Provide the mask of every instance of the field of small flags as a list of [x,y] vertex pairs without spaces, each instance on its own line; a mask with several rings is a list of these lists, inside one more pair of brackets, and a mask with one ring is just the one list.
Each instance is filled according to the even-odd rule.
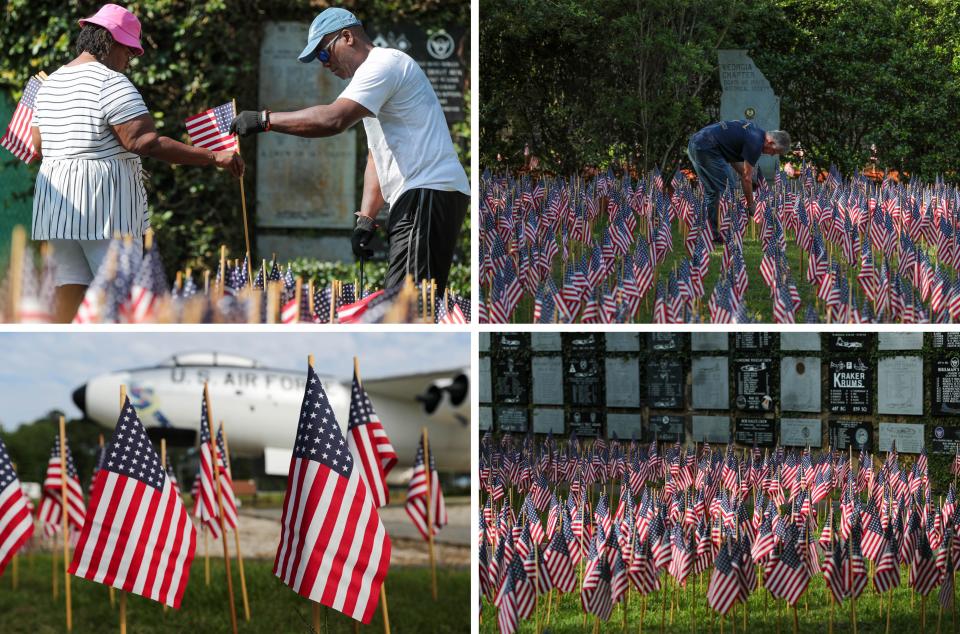
[[701,187],[679,170],[668,182],[657,170],[639,179],[607,172],[593,177],[560,178],[482,174],[480,190],[480,322],[489,323],[951,323],[960,319],[960,190],[943,182],[902,184],[888,178],[879,183],[859,173],[845,179],[834,167],[826,175],[805,164],[796,179],[779,172],[771,183],[762,181],[757,189],[755,212],[750,215],[740,189],[726,191],[720,200],[719,237],[706,220]]
[[[359,323],[409,322],[453,324],[469,323],[471,300],[449,292],[438,296],[435,284],[425,280],[418,286],[410,280],[391,289],[361,289],[361,280],[334,281],[322,288],[293,275],[291,267],[274,259],[253,264],[246,259],[228,259],[224,247],[216,271],[178,271],[172,284],[168,283],[160,254],[148,237],[141,263],[134,265],[133,242],[129,237],[112,240],[104,263],[91,283],[73,322],[78,324],[121,323]],[[5,322],[49,323],[54,317],[54,280],[51,248],[44,245],[38,260],[27,245],[21,229],[14,232],[10,268],[0,289],[0,315]]]
[[[508,434],[496,439],[487,434],[480,446],[481,507],[478,540],[482,632],[640,631],[880,632],[908,626],[915,632],[958,632],[955,577],[960,548],[956,482],[960,456],[953,460],[954,483],[931,483],[926,453],[904,459],[893,448],[882,458],[864,452],[777,448],[763,451],[708,446],[592,440],[516,439]],[[946,497],[933,495],[934,488],[947,490]]]

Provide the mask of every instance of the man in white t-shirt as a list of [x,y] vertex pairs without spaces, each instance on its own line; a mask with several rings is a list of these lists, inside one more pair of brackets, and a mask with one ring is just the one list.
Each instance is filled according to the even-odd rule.
[[469,182],[456,154],[440,104],[424,72],[412,58],[398,50],[374,47],[357,17],[343,8],[328,8],[315,18],[309,30],[308,41],[298,60],[305,63],[317,59],[339,78],[352,80],[332,104],[315,106],[294,112],[242,111],[232,123],[231,130],[241,136],[270,131],[312,138],[330,136],[343,132],[362,119],[366,131],[369,149],[361,204],[352,241],[354,256],[367,257],[373,253],[368,246],[376,228],[375,219],[385,202],[390,208],[387,232],[390,245],[386,289],[401,283],[408,272],[417,281],[435,279],[441,296],[445,288],[457,240],[469,203]]

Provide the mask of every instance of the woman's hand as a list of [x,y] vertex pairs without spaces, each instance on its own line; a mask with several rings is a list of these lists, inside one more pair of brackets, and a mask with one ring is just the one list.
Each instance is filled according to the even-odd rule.
[[214,153],[215,162],[218,168],[228,169],[235,177],[241,177],[244,171],[244,162],[239,154],[231,151],[223,151]]

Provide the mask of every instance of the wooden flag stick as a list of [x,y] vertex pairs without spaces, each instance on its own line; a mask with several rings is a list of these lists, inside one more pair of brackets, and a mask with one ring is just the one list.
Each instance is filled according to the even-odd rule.
[[[241,175],[239,179],[241,196],[243,221],[247,261],[248,273],[248,278],[253,282],[251,263],[250,259],[252,252],[250,246],[248,224],[243,175]],[[237,147],[236,153],[240,156],[240,149],[239,138],[235,136]],[[237,114],[235,98],[232,102],[234,118]]]
[[[244,571],[243,560],[240,548],[239,531],[239,525],[234,531],[238,565],[240,575],[242,596],[244,608],[245,620],[250,622],[250,611]],[[232,480],[232,474],[228,441],[224,423],[220,421],[220,430],[222,434],[224,446],[224,454],[226,469]]]
[[66,482],[68,471],[66,456],[65,419],[62,414],[59,419],[60,442],[60,459],[61,465],[60,469],[63,543],[63,552],[64,558],[63,567],[66,607],[66,616],[67,632],[72,631],[72,613],[70,576],[68,571],[70,562],[69,543],[69,533],[66,488]]
[[210,565],[208,545],[208,531],[205,524],[201,524],[201,530],[203,531],[204,539],[205,574],[205,584],[208,588],[210,584]]
[[[120,604],[120,634],[126,634],[127,629],[126,616],[126,606],[127,592],[122,590],[121,589],[119,602]],[[122,413],[124,404],[126,400],[126,386],[121,383],[120,388],[119,408],[122,415]]]
[[220,253],[220,266],[219,271],[220,277],[218,285],[218,298],[223,298],[225,291],[225,287],[227,275],[226,266],[226,246],[221,244]]
[[433,599],[436,601],[438,597],[433,537],[433,503],[431,495],[431,486],[432,474],[429,449],[428,430],[425,425],[422,430],[424,453],[424,466],[426,474],[426,495],[427,517],[427,530],[430,562],[432,577],[432,591]]
[[318,634],[321,630],[320,608],[320,604],[311,600],[312,607],[313,627],[314,633]]
[[7,321],[15,323],[19,321],[19,303],[22,285],[23,264],[26,245],[26,234],[24,228],[18,225],[13,230],[10,257],[10,291],[8,303],[9,309]]
[[[209,440],[212,459],[212,464],[215,480],[221,538],[225,563],[231,625],[233,634],[237,634],[237,623],[229,555],[226,537],[222,496],[222,490],[219,476],[217,447],[212,433]],[[210,405],[208,385],[205,381],[204,386],[204,397],[206,404],[208,416],[208,420],[213,420],[212,410]]]

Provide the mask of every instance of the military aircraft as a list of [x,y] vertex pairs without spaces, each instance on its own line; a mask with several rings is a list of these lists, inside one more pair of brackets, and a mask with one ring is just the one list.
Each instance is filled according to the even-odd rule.
[[[87,418],[112,431],[118,417],[120,385],[125,385],[130,399],[154,442],[164,437],[173,446],[190,447],[199,444],[200,412],[204,381],[209,385],[211,421],[225,423],[230,454],[263,457],[267,475],[287,475],[304,391],[306,369],[296,371],[265,368],[252,358],[214,352],[179,353],[154,366],[115,371],[91,378],[73,392],[73,400]],[[361,372],[361,380],[397,454],[399,463],[393,473],[398,475],[414,463],[422,426],[428,427],[430,448],[440,472],[470,472],[469,438],[470,409],[468,369],[442,371],[367,380]],[[320,374],[321,367],[316,368],[341,427],[346,432],[352,383]]]

